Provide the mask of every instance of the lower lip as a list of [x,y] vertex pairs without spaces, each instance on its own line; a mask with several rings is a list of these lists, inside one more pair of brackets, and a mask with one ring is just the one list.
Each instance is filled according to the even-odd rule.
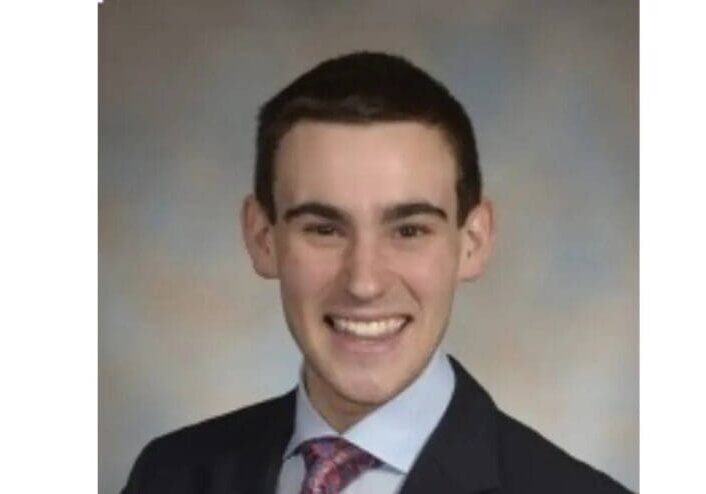
[[375,338],[369,338],[357,336],[351,333],[338,331],[332,328],[330,324],[325,323],[333,336],[334,344],[341,347],[347,351],[355,353],[369,353],[373,354],[389,352],[396,347],[411,321],[407,320],[400,329],[388,335]]

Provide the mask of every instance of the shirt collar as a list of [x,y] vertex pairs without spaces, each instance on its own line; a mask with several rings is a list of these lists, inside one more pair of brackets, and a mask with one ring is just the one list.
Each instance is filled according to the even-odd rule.
[[430,435],[441,419],[451,399],[455,385],[455,376],[447,357],[438,349],[418,378],[394,398],[378,408],[340,435],[322,418],[311,403],[301,380],[297,390],[294,432],[284,454],[285,458],[289,457],[302,442],[318,437],[327,436],[341,436],[350,442],[374,455],[389,466],[405,474],[409,472],[416,458]]

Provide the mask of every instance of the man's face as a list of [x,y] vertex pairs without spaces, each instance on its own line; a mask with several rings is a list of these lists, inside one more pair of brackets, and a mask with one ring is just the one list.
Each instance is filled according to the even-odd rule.
[[299,122],[282,139],[277,153],[274,192],[278,220],[267,233],[273,267],[271,275],[280,279],[281,296],[288,325],[303,354],[307,388],[315,406],[374,407],[389,400],[417,377],[438,345],[446,328],[457,281],[474,276],[466,264],[474,242],[467,230],[457,225],[456,163],[448,143],[437,128],[414,122],[351,124]]

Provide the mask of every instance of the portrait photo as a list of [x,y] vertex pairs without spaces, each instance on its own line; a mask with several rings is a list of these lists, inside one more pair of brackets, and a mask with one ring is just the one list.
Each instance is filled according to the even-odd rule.
[[344,2],[265,0],[106,0],[98,6],[98,486],[100,493],[391,492],[639,492],[638,181],[639,177],[638,2],[400,0]]

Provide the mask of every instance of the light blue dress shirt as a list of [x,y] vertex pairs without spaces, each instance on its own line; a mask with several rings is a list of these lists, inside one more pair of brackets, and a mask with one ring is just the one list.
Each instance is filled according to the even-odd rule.
[[341,494],[392,494],[398,492],[422,448],[443,415],[451,399],[455,385],[455,377],[448,358],[438,349],[426,367],[415,381],[393,399],[376,409],[342,434],[338,434],[320,415],[312,405],[301,381],[297,389],[295,415],[294,432],[284,453],[284,463],[279,475],[277,494],[299,494],[306,471],[302,455],[294,453],[296,449],[303,441],[324,436],[339,436],[374,455],[382,461],[382,466],[366,471],[356,478],[343,490]]

